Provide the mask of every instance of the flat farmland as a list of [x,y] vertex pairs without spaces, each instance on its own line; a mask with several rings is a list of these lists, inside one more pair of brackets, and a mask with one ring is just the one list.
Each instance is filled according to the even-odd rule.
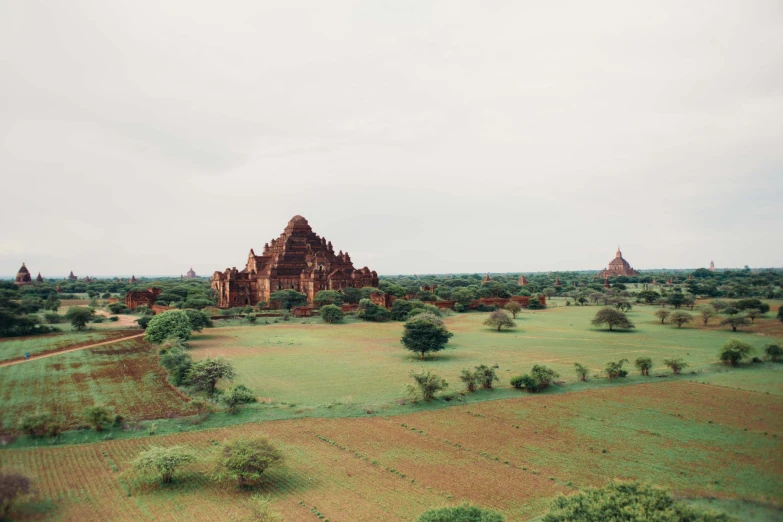
[[[286,520],[318,520],[318,514],[332,522],[367,520],[408,521],[429,508],[469,501],[504,512],[508,520],[528,520],[541,514],[553,496],[618,478],[646,480],[672,488],[676,494],[691,498],[735,499],[773,506],[783,504],[783,456],[779,437],[783,436],[783,400],[778,397],[683,381],[657,382],[632,387],[608,388],[556,395],[534,395],[390,417],[285,420],[180,434],[58,447],[0,451],[2,469],[24,471],[35,478],[38,496],[12,514],[15,520],[82,520],[87,518],[107,520],[247,520],[252,491],[239,491],[233,483],[214,483],[205,477],[221,440],[238,434],[265,433],[284,453],[286,466],[269,473],[259,488]],[[189,445],[199,454],[199,463],[170,487],[162,487],[139,478],[127,464],[137,453],[150,445]]]
[[[599,307],[575,307],[571,306],[518,314],[516,330],[497,332],[482,325],[488,314],[479,313],[459,314],[446,318],[445,323],[454,334],[446,349],[424,361],[412,356],[400,343],[402,322],[376,323],[353,322],[327,326],[315,318],[308,323],[284,323],[209,329],[189,342],[194,359],[223,355],[231,360],[239,375],[237,381],[247,385],[259,396],[304,406],[330,404],[387,404],[405,395],[403,389],[411,370],[431,369],[445,377],[453,391],[460,389],[459,370],[482,364],[500,364],[498,398],[507,392],[510,377],[528,371],[533,364],[545,364],[557,370],[564,381],[576,381],[572,364],[579,361],[598,374],[607,361],[625,358],[631,361],[629,382],[647,382],[650,378],[640,378],[631,363],[639,356],[652,356],[656,368],[653,373],[671,373],[663,364],[664,357],[681,357],[691,365],[686,370],[698,372],[696,379],[722,371],[711,380],[719,385],[721,376],[730,374],[719,363],[717,356],[720,346],[729,339],[740,339],[754,345],[759,356],[763,344],[782,339],[767,324],[775,319],[759,319],[756,326],[735,334],[725,328],[717,328],[717,318],[706,328],[696,325],[679,329],[669,324],[662,325],[653,314],[659,308],[638,306],[628,314],[638,327],[630,332],[612,332],[591,327],[590,321]],[[731,386],[742,388],[746,382],[756,390],[752,375],[740,373],[733,374]],[[783,380],[773,371],[767,390],[783,394]],[[756,329],[764,331],[765,335],[756,335]]]
[[0,339],[0,362],[23,358],[26,352],[32,356],[69,349],[138,334],[141,330],[88,330],[90,331],[58,333],[25,337]]
[[130,420],[148,419],[190,414],[192,410],[187,401],[167,383],[162,369],[158,366],[155,348],[137,338],[111,344],[80,350],[0,368],[0,421],[5,426],[16,426],[18,419],[25,414],[46,413],[61,416],[69,428],[80,424],[83,408],[97,404],[113,408],[114,412]]

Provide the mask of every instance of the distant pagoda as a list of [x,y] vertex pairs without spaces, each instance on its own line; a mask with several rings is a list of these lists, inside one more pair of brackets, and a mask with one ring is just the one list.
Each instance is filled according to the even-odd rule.
[[636,276],[640,273],[632,267],[622,256],[619,246],[618,247],[615,258],[608,264],[607,268],[599,272],[596,276],[598,278],[604,278],[624,276]]
[[30,274],[24,262],[23,263],[16,276],[14,284],[19,285],[19,286],[32,284],[32,279]]

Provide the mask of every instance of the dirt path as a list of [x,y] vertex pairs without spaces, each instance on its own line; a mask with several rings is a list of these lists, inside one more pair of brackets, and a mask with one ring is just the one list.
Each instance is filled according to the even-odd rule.
[[0,368],[48,357],[50,357],[70,352],[121,342],[141,337],[145,334],[140,332],[139,334],[128,336],[78,347],[45,353],[38,355],[34,355],[27,359],[20,359],[4,362],[0,362]]

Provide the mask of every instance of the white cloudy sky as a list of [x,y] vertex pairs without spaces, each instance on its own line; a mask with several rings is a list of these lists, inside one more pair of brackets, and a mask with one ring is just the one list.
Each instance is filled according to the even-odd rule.
[[278,236],[292,215],[303,214],[317,232],[379,273],[525,271],[603,268],[619,245],[637,268],[719,266],[782,266],[783,258],[783,3],[776,1],[436,1],[353,2],[333,1],[76,1],[0,0],[0,275],[13,275],[23,260],[33,272],[46,275],[179,274],[191,266],[201,274],[244,264],[248,250]]

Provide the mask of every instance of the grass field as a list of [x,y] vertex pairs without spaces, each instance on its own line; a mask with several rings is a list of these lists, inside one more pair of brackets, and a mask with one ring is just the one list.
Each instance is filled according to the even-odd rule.
[[[766,395],[683,381],[654,383],[555,395],[527,395],[516,399],[478,403],[434,411],[397,416],[354,419],[302,419],[250,424],[224,429],[60,447],[0,451],[0,466],[5,470],[18,470],[33,474],[39,495],[14,513],[13,520],[156,520],[248,520],[251,492],[238,490],[233,483],[213,483],[205,477],[218,442],[234,434],[265,433],[282,449],[287,466],[269,473],[261,489],[286,520],[318,520],[318,514],[332,522],[368,520],[409,521],[428,508],[468,501],[503,511],[509,521],[528,520],[541,514],[553,496],[614,478],[641,479],[670,487],[680,497],[740,499],[756,513],[776,513],[756,505],[780,505],[783,467],[780,439],[783,435],[783,403]],[[150,444],[163,445],[184,444],[195,449],[202,460],[192,471],[167,488],[144,481],[128,468],[128,461]]]
[[[497,397],[501,397],[511,376],[526,372],[533,364],[540,363],[553,367],[565,381],[574,381],[573,362],[582,362],[598,374],[606,362],[625,358],[630,360],[631,380],[646,382],[651,378],[640,378],[631,364],[639,356],[652,356],[656,368],[652,374],[670,374],[662,364],[665,357],[682,357],[691,365],[685,370],[698,372],[693,378],[718,384],[728,375],[728,386],[783,394],[783,381],[775,368],[770,369],[763,385],[754,379],[744,379],[740,370],[728,370],[718,362],[719,347],[728,339],[741,339],[755,346],[759,355],[762,346],[775,338],[774,319],[757,320],[758,326],[737,333],[713,325],[706,328],[696,325],[681,328],[661,323],[653,314],[659,308],[638,306],[628,314],[638,327],[630,332],[611,332],[591,327],[589,323],[598,307],[561,307],[544,311],[523,313],[518,316],[516,330],[497,332],[481,325],[487,314],[473,313],[455,315],[446,319],[446,326],[455,334],[445,350],[422,362],[399,344],[403,323],[374,323],[354,322],[343,325],[325,325],[316,320],[249,326],[227,327],[206,330],[189,343],[193,357],[224,356],[231,360],[239,375],[236,381],[247,385],[259,396],[274,401],[306,406],[333,404],[380,405],[404,397],[403,389],[411,370],[430,369],[444,376],[454,391],[462,389],[458,377],[461,369],[481,364],[499,364],[500,383]],[[766,335],[755,335],[756,329],[764,329]]]
[[56,356],[23,362],[17,365],[0,368],[0,421],[3,426],[14,427],[21,416],[26,414],[47,413],[62,416],[67,426],[74,427],[81,423],[81,413],[85,407],[97,404],[109,407],[128,420],[135,420],[184,415],[193,413],[187,401],[166,382],[165,375],[157,363],[155,349],[138,338],[108,345],[60,354]]
[[32,356],[101,342],[139,333],[140,330],[133,331],[123,330],[91,330],[86,331],[57,333],[37,336],[4,339],[0,341],[0,362],[22,358],[27,352]]

